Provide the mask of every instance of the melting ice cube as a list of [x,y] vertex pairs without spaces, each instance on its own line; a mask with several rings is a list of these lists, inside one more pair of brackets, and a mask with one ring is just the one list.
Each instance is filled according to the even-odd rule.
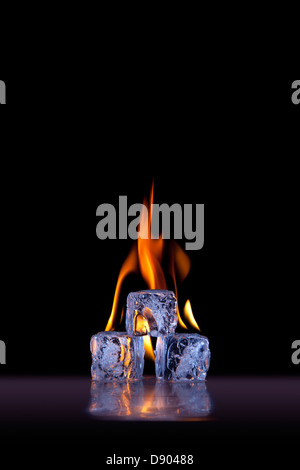
[[144,345],[143,338],[133,336],[123,332],[100,332],[92,337],[90,345],[92,356],[92,361],[91,374],[93,380],[111,380],[116,379],[120,380],[129,379],[139,379],[143,377],[144,361]]
[[171,291],[165,290],[143,290],[145,291],[134,292],[130,293],[127,298],[126,323],[126,329],[129,334],[140,336],[149,335],[155,337],[172,333],[174,333],[177,325],[178,319],[176,311],[177,309],[177,302],[175,294]]
[[155,354],[156,358],[155,366],[156,370],[156,377],[159,379],[179,381],[184,380],[205,380],[210,363],[210,357],[209,342],[207,338],[198,334],[171,334],[164,337],[159,337],[157,341]]

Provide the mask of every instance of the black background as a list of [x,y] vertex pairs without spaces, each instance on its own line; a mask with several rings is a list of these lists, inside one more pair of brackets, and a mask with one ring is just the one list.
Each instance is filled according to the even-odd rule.
[[[155,203],[205,203],[205,244],[202,250],[189,253],[192,264],[191,272],[179,291],[180,307],[189,297],[203,334],[209,337],[212,351],[211,375],[299,375],[299,367],[291,363],[291,344],[299,335],[299,316],[297,308],[298,235],[298,187],[297,164],[299,133],[299,109],[291,101],[291,84],[297,76],[282,77],[277,70],[235,67],[217,73],[195,67],[170,70],[167,64],[155,69],[146,64],[133,70],[131,64],[118,63],[118,69],[92,67],[69,77],[62,72],[51,75],[48,66],[41,65],[38,74],[2,75],[7,85],[7,105],[1,112],[1,138],[3,153],[1,177],[2,255],[2,300],[0,337],[7,345],[7,364],[0,367],[0,375],[89,375],[90,361],[89,342],[91,335],[105,328],[110,311],[119,270],[132,244],[130,240],[99,240],[96,236],[96,208],[102,203],[118,204],[118,195],[127,195],[129,204],[142,201],[149,193],[153,177],[155,182]],[[220,452],[225,461],[232,461],[237,446],[243,445],[251,461],[262,449],[266,460],[274,457],[273,438],[268,430],[262,439],[246,422],[235,429],[210,423],[204,430],[193,424],[147,424],[103,423],[83,430],[92,449],[99,449],[99,464],[103,462],[107,444],[118,453],[137,448],[130,435],[146,437],[142,442],[144,452],[189,451],[201,456],[204,448],[211,463]],[[27,428],[18,428],[23,456],[35,444],[48,455],[51,447],[54,464],[60,451],[67,461],[75,454],[90,462],[90,446],[82,435],[74,442],[71,423],[62,439],[56,427],[45,423],[44,427],[51,436],[51,445],[46,436],[35,437],[28,447],[26,442]],[[121,304],[129,291],[145,287],[141,278],[132,276],[123,285]],[[283,458],[296,447],[290,439],[280,451]],[[153,365],[146,364],[147,373],[153,373]],[[278,449],[282,441],[278,433]],[[237,438],[242,428],[245,434]]]
[[[56,110],[46,111],[37,106],[33,114],[25,110],[13,111],[20,88],[18,80],[7,80],[8,98],[3,125],[7,159],[3,160],[2,187],[4,290],[5,308],[1,316],[1,337],[7,344],[7,366],[1,368],[1,374],[88,374],[90,365],[89,340],[91,335],[104,329],[110,313],[119,270],[132,245],[132,240],[98,240],[95,233],[97,221],[95,211],[99,204],[111,202],[117,209],[119,195],[128,195],[128,205],[141,201],[149,194],[153,177],[155,203],[205,204],[205,247],[198,251],[188,251],[192,264],[191,272],[179,290],[180,308],[189,297],[202,331],[211,340],[212,356],[211,374],[298,374],[298,369],[291,362],[291,342],[299,337],[297,326],[298,316],[293,302],[296,292],[297,242],[297,172],[298,107],[291,103],[291,80],[261,76],[244,79],[226,79],[221,90],[214,81],[199,80],[194,96],[188,92],[184,100],[175,99],[175,83],[146,90],[137,106],[131,94],[125,108],[121,89],[113,97],[114,81],[103,95],[104,106],[94,113],[88,108],[77,110],[67,104]],[[141,278],[132,276],[123,285],[119,313],[129,291],[146,287]],[[28,80],[29,88],[38,106],[38,95],[47,82],[32,83]],[[136,87],[136,97],[143,91]],[[108,76],[102,87],[108,86]],[[154,372],[150,364],[146,371]]]

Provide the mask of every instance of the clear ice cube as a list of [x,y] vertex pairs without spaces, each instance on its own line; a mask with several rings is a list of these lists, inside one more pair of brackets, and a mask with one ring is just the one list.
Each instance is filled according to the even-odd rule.
[[207,338],[198,334],[183,334],[171,334],[164,337],[159,337],[157,341],[155,354],[156,358],[155,364],[156,376],[159,379],[178,381],[187,380],[205,380],[210,363],[210,357],[209,342]]
[[155,337],[162,335],[166,335],[175,332],[178,320],[177,313],[177,302],[175,294],[171,291],[165,290],[143,290],[145,291],[134,292],[130,293],[127,298],[126,323],[126,329],[129,334],[140,336],[149,335]]
[[116,332],[101,332],[95,335],[91,338],[90,347],[92,355],[92,364],[91,371],[92,379],[98,381],[134,379],[139,379],[143,377],[144,363],[144,343],[142,337],[136,337],[123,332]]

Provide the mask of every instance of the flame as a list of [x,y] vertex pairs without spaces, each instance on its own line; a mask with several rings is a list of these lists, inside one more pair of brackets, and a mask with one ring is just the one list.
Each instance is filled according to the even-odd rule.
[[123,305],[121,313],[120,321],[119,324],[121,324],[123,320],[125,311],[125,306]]
[[184,308],[184,315],[192,327],[193,327],[199,331],[201,331],[194,317],[192,310],[191,304],[189,300],[187,300],[185,305]]
[[191,264],[190,260],[188,256],[180,246],[177,242],[174,241],[171,246],[171,251],[169,271],[174,283],[174,287],[175,293],[177,300],[177,310],[178,320],[179,324],[182,328],[187,329],[187,327],[183,321],[180,314],[179,310],[178,301],[178,294],[176,277],[175,270],[180,280],[182,283],[187,276],[190,270]]
[[[150,202],[148,206],[147,198],[144,199],[143,208],[141,214],[139,229],[138,246],[138,255],[140,270],[143,277],[149,288],[150,289],[167,289],[165,277],[161,265],[164,246],[164,241],[161,235],[159,240],[151,239],[151,227],[152,209],[154,189],[154,182],[151,189]],[[150,205],[150,213],[149,211],[149,207]]]
[[[164,246],[164,242],[161,235],[158,240],[154,239],[151,239],[151,225],[154,194],[154,183],[153,181],[150,195],[149,204],[146,198],[144,199],[139,228],[138,247],[138,256],[140,271],[149,289],[167,289],[167,286],[165,278],[161,265]],[[144,339],[145,357],[151,361],[155,361],[155,356],[150,336],[143,336]],[[142,329],[149,332],[149,327],[144,322],[143,325],[137,325]]]
[[155,357],[153,348],[150,336],[146,335],[147,336],[143,336],[144,340],[145,353],[145,357],[150,360],[154,362],[155,362]]
[[121,268],[118,279],[115,291],[112,309],[110,317],[106,326],[105,331],[113,331],[115,328],[117,308],[123,282],[127,275],[133,272],[137,271],[137,265],[138,267],[137,259],[137,255],[136,246],[134,245],[131,250],[128,256],[124,262]]
[[[139,234],[137,242],[132,248],[121,268],[116,286],[111,314],[105,329],[105,331],[114,331],[117,320],[117,309],[123,282],[127,275],[133,272],[140,270],[141,274],[149,289],[167,289],[167,285],[162,266],[162,261],[164,249],[164,241],[161,234],[158,239],[151,239],[151,225],[154,195],[154,180],[151,189],[149,201],[145,197],[140,217]],[[177,242],[173,241],[171,244],[169,272],[173,280],[176,297],[178,299],[176,275],[181,283],[187,276],[190,270],[191,263],[188,256]],[[145,357],[155,362],[155,357],[150,336],[144,335]],[[186,302],[184,313],[189,322],[200,331],[192,313],[191,307],[188,307]],[[135,321],[140,322],[136,326],[140,331],[149,332],[149,326],[146,320],[138,317]],[[181,318],[177,301],[177,312],[179,324],[182,328],[187,329],[187,327]],[[120,324],[123,319],[124,313],[124,306],[121,315]]]
[[141,335],[147,335],[150,331],[149,324],[147,320],[144,315],[148,309],[149,312],[149,309],[145,308],[143,312],[143,315],[135,311],[135,325],[134,330],[140,334]]

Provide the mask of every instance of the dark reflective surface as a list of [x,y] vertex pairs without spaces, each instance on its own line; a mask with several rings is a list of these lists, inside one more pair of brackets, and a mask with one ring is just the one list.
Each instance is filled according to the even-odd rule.
[[189,382],[175,383],[159,381],[151,377],[147,377],[142,380],[135,382],[92,382],[89,412],[92,416],[102,419],[148,420],[161,420],[165,421],[182,420],[196,420],[207,419],[211,411],[211,399],[205,382]]
[[167,383],[160,384],[153,378],[130,384],[100,384],[92,386],[90,377],[85,377],[0,377],[0,436],[35,435],[63,435],[102,436],[104,442],[109,441],[114,447],[117,434],[123,445],[129,440],[130,433],[154,433],[163,439],[166,434],[176,437],[181,436],[185,440],[203,437],[256,436],[299,436],[300,424],[300,377],[208,377],[207,382],[195,384]]

